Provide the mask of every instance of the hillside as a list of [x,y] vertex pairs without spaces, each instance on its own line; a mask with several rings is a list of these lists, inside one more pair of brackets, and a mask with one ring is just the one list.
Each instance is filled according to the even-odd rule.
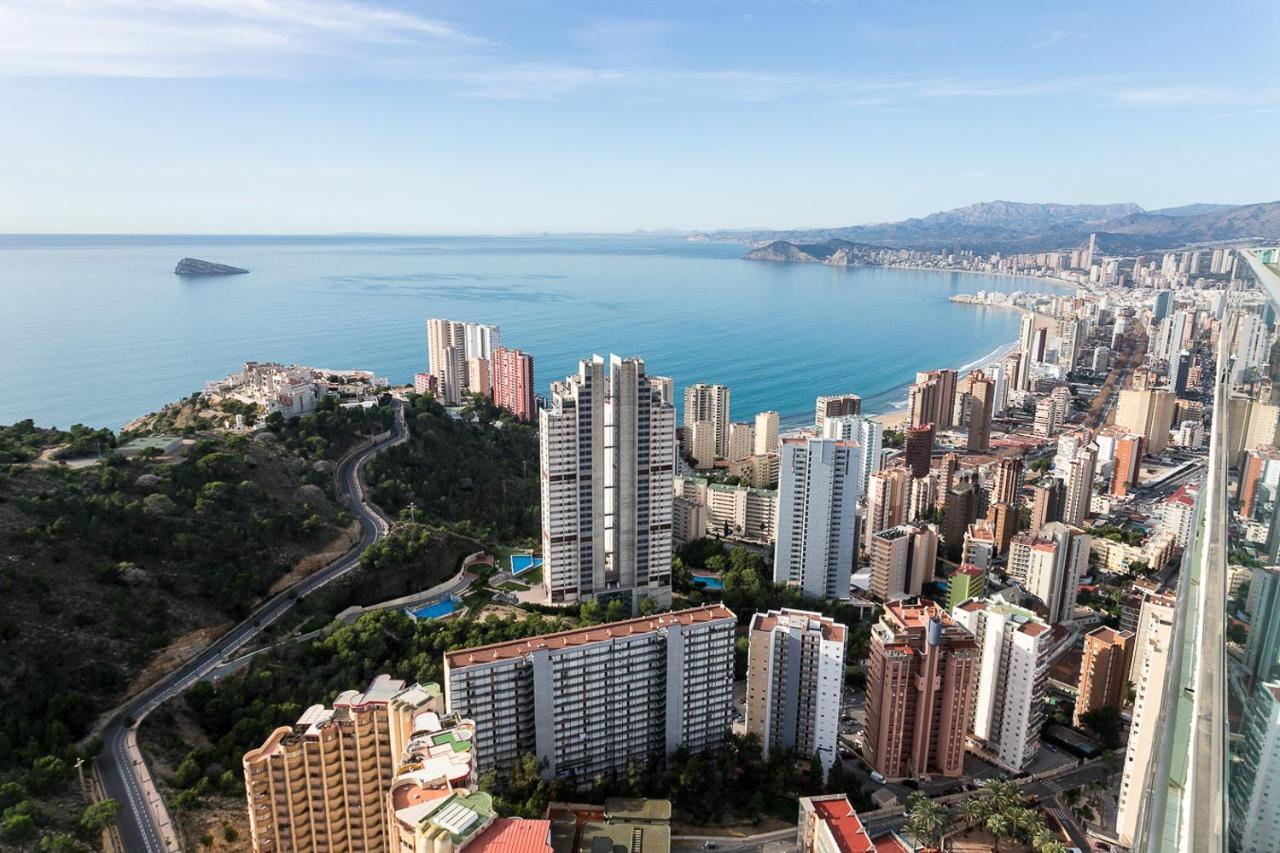
[[[331,464],[369,422],[391,421],[387,407],[368,418],[334,410],[287,422],[274,418],[269,429],[248,436],[189,429],[191,442],[170,456],[108,457],[71,467],[43,459],[0,464],[0,632],[0,686],[10,698],[0,730],[0,775],[19,786],[10,791],[30,813],[29,842],[39,833],[74,829],[81,806],[74,795],[73,762],[96,749],[91,742],[79,747],[97,720],[130,691],[187,656],[241,616],[284,575],[305,562],[314,570],[317,552],[343,553],[353,541],[352,518],[336,503]],[[29,459],[76,435],[27,427],[27,422],[0,431],[10,459]],[[78,435],[99,435],[83,428]]]
[[803,248],[839,240],[866,246],[940,251],[958,245],[981,253],[1060,250],[1083,246],[1094,232],[1103,251],[1120,253],[1154,251],[1212,242],[1280,241],[1280,202],[1239,205],[1196,204],[1148,212],[1133,203],[1091,205],[1034,204],[997,200],[892,223],[789,231],[722,231],[700,236],[712,239],[739,240],[768,249],[772,257],[755,259],[780,260],[795,247]]

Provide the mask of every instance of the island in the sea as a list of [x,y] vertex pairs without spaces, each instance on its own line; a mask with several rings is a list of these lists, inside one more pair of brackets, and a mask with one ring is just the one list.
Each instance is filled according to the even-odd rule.
[[220,264],[193,258],[187,257],[181,259],[176,266],[174,271],[176,275],[187,276],[202,276],[225,275],[248,274],[248,270],[228,265]]

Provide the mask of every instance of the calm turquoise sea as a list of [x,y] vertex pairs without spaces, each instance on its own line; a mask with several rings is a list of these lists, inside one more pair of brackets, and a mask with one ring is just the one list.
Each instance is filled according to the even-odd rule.
[[[400,383],[427,367],[425,320],[432,315],[500,324],[504,343],[534,353],[539,388],[574,371],[578,358],[611,352],[645,357],[650,373],[674,375],[678,386],[695,381],[722,382],[733,388],[732,411],[738,420],[773,407],[791,424],[811,420],[815,395],[853,391],[863,395],[868,412],[892,409],[917,370],[971,364],[1016,340],[1018,317],[1010,312],[950,304],[948,296],[980,290],[1047,289],[1035,281],[938,272],[775,264],[740,260],[742,245],[624,238],[144,237],[2,237],[0,241],[0,365],[6,378],[0,397],[0,424],[30,417],[43,425],[119,426],[238,368],[246,360],[275,360],[331,368],[367,368]],[[186,280],[172,275],[174,264],[185,255],[249,268],[250,275]]]

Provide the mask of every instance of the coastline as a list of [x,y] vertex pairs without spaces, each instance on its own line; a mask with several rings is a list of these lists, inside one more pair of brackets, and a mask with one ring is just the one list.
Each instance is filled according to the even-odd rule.
[[[907,409],[907,398],[902,398],[892,410],[872,413],[867,416],[877,421],[886,429],[902,430],[910,419],[910,413]],[[1018,349],[1017,340],[1010,343],[1000,345],[986,355],[980,358],[955,367],[958,379],[986,364],[1001,360]],[[909,389],[910,383],[903,387],[903,391]]]
[[881,265],[885,269],[896,269],[930,271],[941,273],[952,273],[1020,279],[1035,282],[1046,282],[1058,287],[1066,287],[1074,289],[1083,286],[1081,283],[1060,278],[1047,276],[1041,277],[1028,275],[1020,273],[1012,273],[1000,271],[986,271],[915,266],[903,264]]

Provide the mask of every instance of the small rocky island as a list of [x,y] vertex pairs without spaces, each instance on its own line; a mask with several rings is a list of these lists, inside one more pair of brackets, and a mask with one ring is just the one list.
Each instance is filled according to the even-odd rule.
[[204,260],[187,257],[180,260],[174,270],[176,275],[185,276],[205,276],[226,275],[247,274],[248,270],[232,266],[210,262]]

